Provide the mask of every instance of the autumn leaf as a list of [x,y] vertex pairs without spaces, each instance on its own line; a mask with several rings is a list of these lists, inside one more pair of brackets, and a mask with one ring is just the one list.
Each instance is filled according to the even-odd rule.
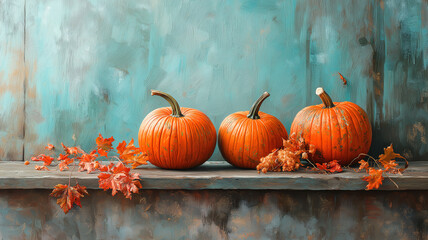
[[54,150],[55,149],[54,145],[50,144],[49,144],[44,148],[47,149],[50,151]]
[[69,147],[65,146],[62,142],[61,144],[63,148],[66,153],[67,154],[72,155],[76,155],[80,153],[80,154],[84,153],[84,151],[78,147]]
[[41,161],[45,162],[42,164],[45,166],[50,166],[54,158],[50,156],[43,154],[41,154],[36,157],[32,157],[31,160],[34,161]]
[[383,179],[384,179],[382,175],[383,175],[384,170],[380,169],[377,169],[370,167],[368,171],[369,175],[369,176],[364,177],[363,180],[368,182],[368,185],[366,186],[366,190],[378,189],[382,183]]
[[359,170],[363,170],[363,169],[367,171],[367,173],[369,168],[369,164],[368,162],[364,160],[360,160],[358,163],[360,164],[359,169]]
[[90,162],[80,162],[79,165],[79,171],[87,171],[88,174],[95,171],[95,170],[99,169],[100,165],[101,164],[97,161],[94,161]]
[[316,166],[318,170],[321,170],[332,173],[337,172],[342,172],[343,170],[341,166],[336,159],[327,163],[320,164],[316,163]]
[[74,158],[69,158],[69,156],[71,155],[67,154],[66,155],[60,154],[58,158],[56,159],[61,162],[58,165],[58,166],[61,172],[62,171],[63,171],[70,168],[67,166],[71,164],[74,162]]
[[35,169],[38,170],[45,170],[50,171],[45,165],[39,166],[40,165],[35,165]]
[[131,139],[127,146],[125,141],[124,141],[120,143],[119,144],[117,148],[116,148],[120,158],[124,164],[131,164],[132,169],[134,169],[138,166],[147,164],[148,156],[145,152],[141,152],[140,148],[135,147],[134,145],[134,141],[135,140]]
[[77,184],[73,187],[66,185],[59,184],[54,187],[54,189],[50,195],[51,196],[58,198],[57,200],[57,204],[61,207],[65,214],[67,214],[74,204],[80,207],[81,207],[81,203],[80,199],[86,194],[87,196],[88,194],[86,187]]
[[268,171],[282,171],[286,172],[298,170],[301,165],[300,158],[308,159],[310,154],[315,154],[315,146],[306,144],[303,138],[296,139],[295,134],[292,134],[288,140],[283,139],[283,145],[281,148],[273,150],[270,154],[260,159],[260,163],[258,164],[256,169],[260,172],[266,173]]
[[[392,144],[386,148],[384,148],[384,154],[379,155],[379,161],[385,169],[385,170],[390,172],[399,173],[403,171],[407,168],[408,164],[407,161],[404,157],[399,154],[394,152]],[[406,164],[405,168],[401,169],[397,169],[398,164],[396,163],[395,159],[396,159],[399,158],[406,160]]]
[[104,138],[101,134],[100,132],[99,135],[96,139],[96,141],[98,152],[101,156],[107,157],[108,155],[108,153],[112,148],[113,150],[112,143],[114,140],[114,138],[112,137],[108,138]]
[[125,197],[131,199],[132,197],[132,193],[137,193],[142,186],[139,180],[139,173],[130,173],[130,168],[125,167],[122,162],[118,162],[113,168],[111,165],[105,167],[107,172],[101,172],[98,177],[99,179],[99,187],[105,190],[111,189],[113,197],[118,191],[123,193]]
[[29,161],[25,161],[24,163],[25,165],[29,165],[31,163]]

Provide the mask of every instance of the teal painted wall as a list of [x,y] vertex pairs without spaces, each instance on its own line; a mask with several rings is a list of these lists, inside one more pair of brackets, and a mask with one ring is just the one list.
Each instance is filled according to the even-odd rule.
[[[413,160],[428,158],[427,132],[428,120],[428,5],[426,1],[416,0],[355,1],[349,0],[269,0],[193,1],[189,0],[153,1],[40,0],[36,1],[0,1],[0,94],[0,160],[20,160],[40,151],[47,142],[81,145],[85,149],[93,148],[93,141],[99,132],[107,136],[113,135],[118,140],[136,138],[141,120],[153,109],[168,105],[162,98],[150,96],[150,89],[162,90],[176,97],[182,106],[196,108],[203,111],[210,117],[217,129],[224,117],[233,112],[247,110],[263,91],[268,91],[272,96],[262,105],[262,110],[279,118],[288,130],[296,113],[305,106],[321,103],[314,93],[317,86],[323,86],[336,101],[352,101],[366,109],[372,122],[374,135],[372,153],[378,154],[382,148],[392,142],[397,150]],[[343,86],[337,72],[341,73],[348,79],[348,86]],[[217,150],[212,159],[222,159]]]

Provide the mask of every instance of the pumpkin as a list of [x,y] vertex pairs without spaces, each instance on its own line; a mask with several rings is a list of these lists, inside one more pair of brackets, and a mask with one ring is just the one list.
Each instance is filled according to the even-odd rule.
[[202,164],[210,158],[215,148],[216,142],[216,131],[214,125],[204,113],[196,109],[180,107],[177,101],[170,95],[160,91],[152,90],[150,94],[160,96],[167,100],[171,106],[155,109],[146,116],[142,122],[139,130],[138,139],[141,150],[147,153],[150,162],[157,167],[168,169],[183,169],[192,168]]
[[367,154],[370,148],[372,137],[371,125],[368,119],[366,112],[359,106],[351,102],[333,102],[329,95],[325,92],[323,88],[317,88],[316,93],[321,99],[323,104],[309,106],[301,110],[296,116],[291,125],[290,134],[296,134],[296,137],[302,137],[306,143],[315,145],[317,153],[309,157],[313,162],[320,163],[329,162],[336,159],[342,165],[348,165],[356,158],[358,158],[360,153]]
[[236,167],[245,168],[250,168],[254,169],[260,163],[260,159],[270,153],[273,149],[281,147],[284,139],[288,139],[288,135],[286,129],[276,117],[259,111],[261,104],[266,98],[270,96],[266,91],[253,105],[249,111],[242,111],[231,114],[224,119],[219,129],[218,136],[218,145],[221,153],[225,160]]

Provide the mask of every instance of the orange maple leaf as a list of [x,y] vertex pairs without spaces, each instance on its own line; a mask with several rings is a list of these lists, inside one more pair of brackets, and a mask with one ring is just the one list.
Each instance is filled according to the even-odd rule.
[[55,149],[54,145],[50,144],[49,144],[44,148],[49,150],[50,150],[50,151]]
[[25,161],[24,163],[25,165],[29,165],[31,163],[29,161]]
[[380,169],[377,169],[370,167],[368,171],[369,175],[369,176],[364,177],[363,180],[368,182],[368,185],[366,186],[366,190],[378,189],[381,184],[382,186],[383,176],[382,177],[384,170]]
[[[380,154],[379,157],[379,162],[382,164],[386,171],[394,172],[399,173],[405,170],[403,169],[398,169],[396,168],[398,165],[395,160],[397,158],[405,159],[404,157],[399,154],[394,152],[392,144],[386,148],[384,148],[384,154]],[[407,167],[407,160],[406,162],[406,169]]]
[[35,169],[38,170],[44,170],[51,171],[44,165],[40,166],[36,165],[35,164]]
[[124,164],[131,164],[132,169],[134,169],[138,166],[145,164],[147,164],[148,156],[145,152],[141,152],[140,148],[135,147],[134,145],[134,141],[132,138],[128,145],[127,145],[125,141],[119,143],[118,147],[116,148],[120,158]]
[[54,158],[50,156],[43,154],[41,154],[36,157],[32,157],[31,160],[34,161],[41,161],[45,162],[42,164],[45,166],[50,166]]
[[104,138],[101,134],[100,132],[99,135],[96,139],[96,141],[98,152],[101,156],[103,156],[107,157],[108,153],[112,148],[113,150],[112,143],[114,140],[114,138],[112,137],[108,138]]
[[100,167],[100,163],[97,161],[94,160],[98,157],[98,154],[96,154],[97,150],[93,150],[91,153],[87,154],[82,154],[82,156],[78,159],[80,159],[79,164],[79,171],[84,171],[86,170],[88,174],[94,171]]
[[67,155],[60,154],[58,158],[56,159],[61,162],[58,164],[60,171],[64,171],[65,169],[69,169],[68,165],[72,164],[74,162],[74,158],[69,158],[69,157],[68,153]]
[[61,207],[65,214],[67,214],[74,204],[80,207],[81,207],[81,205],[80,198],[85,196],[83,195],[89,195],[85,187],[78,184],[77,184],[73,187],[66,185],[59,184],[54,187],[54,189],[50,195],[50,196],[57,197],[57,204]]
[[363,170],[364,169],[368,172],[369,167],[369,163],[368,162],[364,160],[360,160],[358,163],[360,164],[359,170]]
[[139,180],[139,173],[130,173],[130,168],[125,167],[122,162],[118,162],[113,168],[111,164],[108,166],[102,166],[108,169],[102,169],[108,172],[101,172],[98,177],[99,179],[99,187],[105,190],[111,189],[113,197],[118,191],[123,193],[125,197],[131,199],[132,197],[132,193],[137,193],[142,186]]
[[65,152],[70,155],[75,155],[80,153],[84,153],[84,151],[78,147],[68,147],[63,144],[63,143],[61,143],[62,147],[63,147]]
[[316,163],[317,169],[326,171],[331,173],[338,172],[342,172],[343,170],[341,166],[338,162],[337,160],[333,160],[327,163],[320,164]]

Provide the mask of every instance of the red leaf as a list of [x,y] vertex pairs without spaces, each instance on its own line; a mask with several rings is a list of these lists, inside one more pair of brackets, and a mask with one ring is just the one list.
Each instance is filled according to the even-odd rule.
[[320,164],[316,163],[317,169],[326,171],[331,173],[338,172],[342,172],[343,170],[341,166],[336,159],[327,163]]
[[44,148],[49,150],[50,150],[50,151],[55,149],[54,145],[50,144],[49,144]]
[[114,140],[114,138],[113,137],[107,138],[102,138],[104,137],[100,134],[99,133],[99,137],[96,138],[96,141],[98,152],[101,156],[103,156],[107,157],[108,153],[112,149],[112,143]]
[[122,162],[118,162],[113,168],[111,164],[108,166],[103,166],[103,170],[108,170],[105,172],[101,172],[98,177],[99,179],[99,187],[105,190],[111,189],[113,197],[118,191],[123,193],[125,197],[131,199],[132,197],[131,193],[138,193],[139,189],[142,188],[141,184],[139,180],[139,173],[130,173],[130,168],[125,167]]
[[50,165],[52,162],[54,158],[50,156],[48,156],[44,154],[41,154],[36,157],[32,157],[31,160],[34,161],[42,161],[45,163],[42,165],[46,166],[50,166]]
[[382,175],[384,171],[385,170],[379,169],[377,170],[373,168],[369,168],[368,172],[369,174],[369,176],[364,177],[363,180],[368,182],[368,185],[366,186],[366,190],[378,189],[381,184],[382,186],[382,180],[384,179]]
[[75,204],[80,207],[81,207],[80,197],[84,197],[85,194],[88,195],[88,192],[86,191],[86,187],[76,184],[76,186],[72,187],[71,187],[67,185],[57,184],[59,185],[56,185],[50,196],[57,197],[57,204],[61,207],[63,211],[67,214],[69,210],[73,207],[73,204]]

